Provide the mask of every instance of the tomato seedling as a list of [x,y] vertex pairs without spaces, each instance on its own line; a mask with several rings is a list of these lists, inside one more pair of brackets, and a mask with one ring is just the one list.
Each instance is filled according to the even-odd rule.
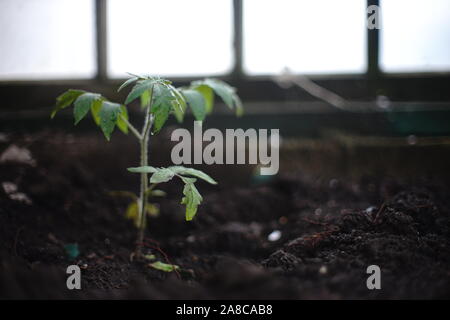
[[[125,81],[117,90],[119,91],[130,85],[134,85],[123,104],[111,102],[98,93],[93,93],[80,90],[68,90],[57,98],[56,106],[51,114],[51,119],[59,111],[73,104],[73,112],[76,126],[90,111],[95,122],[101,129],[105,137],[109,141],[113,132],[116,127],[125,134],[131,132],[136,138],[140,145],[140,167],[128,168],[130,172],[139,173],[141,178],[139,196],[129,192],[120,192],[130,196],[133,200],[127,210],[127,216],[133,218],[138,231],[136,251],[136,256],[141,257],[147,216],[155,213],[155,207],[149,203],[149,197],[163,195],[162,191],[155,189],[160,184],[166,182],[176,177],[184,183],[182,203],[186,206],[186,220],[190,222],[196,214],[197,209],[202,201],[202,197],[195,185],[196,179],[201,179],[211,184],[218,184],[215,180],[201,171],[181,166],[173,166],[165,168],[157,168],[149,166],[148,151],[150,133],[157,134],[166,122],[170,114],[174,114],[178,121],[182,122],[187,108],[190,108],[196,120],[203,121],[208,113],[213,109],[215,94],[219,96],[228,107],[235,110],[237,115],[241,115],[243,111],[242,103],[237,94],[235,89],[224,82],[216,79],[206,79],[192,82],[188,87],[175,88],[171,81],[157,77],[132,75],[132,77]],[[144,124],[140,131],[130,123],[127,109],[128,105],[139,98],[144,117]]]

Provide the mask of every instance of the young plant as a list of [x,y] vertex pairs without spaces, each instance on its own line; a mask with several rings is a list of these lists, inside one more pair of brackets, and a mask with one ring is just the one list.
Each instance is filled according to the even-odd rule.
[[[109,141],[116,126],[125,134],[131,132],[140,144],[140,167],[128,168],[129,172],[140,173],[140,191],[139,196],[129,192],[121,192],[134,200],[127,209],[127,216],[134,219],[138,231],[136,253],[139,258],[142,254],[142,247],[146,225],[147,214],[151,215],[157,213],[155,207],[148,202],[150,197],[163,195],[162,191],[155,189],[160,184],[166,182],[175,177],[180,179],[184,184],[182,203],[186,206],[186,220],[190,222],[196,214],[197,209],[202,201],[202,197],[194,184],[199,178],[213,185],[218,183],[206,174],[198,170],[179,166],[173,166],[165,168],[156,168],[149,165],[148,150],[150,133],[155,134],[159,132],[166,122],[170,114],[174,114],[178,121],[182,122],[187,108],[190,108],[196,120],[203,121],[207,114],[211,113],[214,103],[214,94],[218,95],[228,107],[235,110],[238,117],[243,111],[242,104],[234,88],[222,81],[215,79],[207,79],[192,82],[188,87],[175,88],[169,80],[156,77],[133,75],[118,88],[118,92],[133,83],[134,85],[123,104],[111,102],[98,93],[93,93],[80,90],[69,90],[58,97],[56,106],[51,114],[52,119],[57,112],[73,104],[73,112],[76,125],[90,112],[95,122],[101,129],[105,137]],[[144,122],[141,130],[136,129],[129,121],[127,106],[139,98],[143,110]]]

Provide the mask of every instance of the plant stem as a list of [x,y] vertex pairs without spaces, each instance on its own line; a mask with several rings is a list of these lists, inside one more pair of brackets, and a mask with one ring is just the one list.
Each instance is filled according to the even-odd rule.
[[[142,247],[144,239],[145,230],[146,226],[146,210],[148,195],[148,173],[141,173],[140,195],[139,200],[139,218],[140,220],[138,234],[136,252],[136,256],[139,258],[142,254]],[[153,115],[150,113],[152,104],[152,97],[150,97],[149,105],[146,109],[144,125],[142,130],[140,141],[140,166],[148,166],[148,148],[150,131],[153,124]]]
[[120,114],[119,116],[121,120],[125,122],[130,130],[136,137],[138,140],[142,140],[142,136],[141,135],[138,131],[125,117]]

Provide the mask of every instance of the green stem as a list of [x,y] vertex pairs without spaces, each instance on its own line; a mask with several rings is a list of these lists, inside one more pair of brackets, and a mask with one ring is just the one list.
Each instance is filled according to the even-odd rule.
[[138,140],[142,140],[142,136],[141,135],[138,131],[124,116],[120,114],[119,116],[121,120],[125,122],[130,130],[136,137]]
[[[137,242],[136,254],[139,258],[142,254],[142,247],[144,239],[145,230],[146,226],[146,209],[148,196],[147,196],[149,188],[148,183],[148,173],[141,173],[140,195],[139,200],[139,219],[140,219]],[[150,131],[153,124],[153,115],[150,113],[152,104],[152,96],[150,99],[149,105],[146,109],[144,125],[142,130],[140,142],[140,166],[148,166],[148,148]]]

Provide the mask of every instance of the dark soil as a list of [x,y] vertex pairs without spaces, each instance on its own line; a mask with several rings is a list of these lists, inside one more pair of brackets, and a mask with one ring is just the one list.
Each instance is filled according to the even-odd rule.
[[[448,180],[443,170],[449,163],[449,148],[412,147],[347,150],[332,142],[324,142],[318,147],[296,152],[282,150],[281,173],[275,178],[260,184],[252,175],[253,168],[242,166],[227,166],[202,168],[221,182],[216,188],[200,183],[199,188],[205,198],[194,221],[186,223],[180,201],[182,186],[175,182],[162,187],[169,195],[159,201],[161,216],[149,220],[145,251],[163,262],[179,265],[182,269],[177,273],[167,273],[150,268],[147,261],[129,261],[136,235],[132,222],[123,218],[128,199],[113,198],[106,193],[111,190],[136,190],[139,178],[126,172],[125,167],[137,165],[138,149],[131,138],[115,135],[111,143],[104,143],[99,134],[72,135],[44,131],[33,135],[10,135],[0,143],[0,154],[12,144],[29,149],[36,163],[0,162],[0,183],[12,181],[31,203],[12,198],[0,186],[0,298],[149,298],[153,299],[206,298],[346,299],[353,298],[450,298],[450,196]],[[66,290],[66,266],[77,263],[82,269],[82,291]],[[368,290],[366,286],[366,267],[374,264],[380,266],[382,290]],[[155,166],[167,163],[170,149],[162,143],[151,148]],[[81,254],[71,261],[63,248],[68,243],[77,243]],[[276,230],[281,231],[281,238],[270,242],[268,236]]]

